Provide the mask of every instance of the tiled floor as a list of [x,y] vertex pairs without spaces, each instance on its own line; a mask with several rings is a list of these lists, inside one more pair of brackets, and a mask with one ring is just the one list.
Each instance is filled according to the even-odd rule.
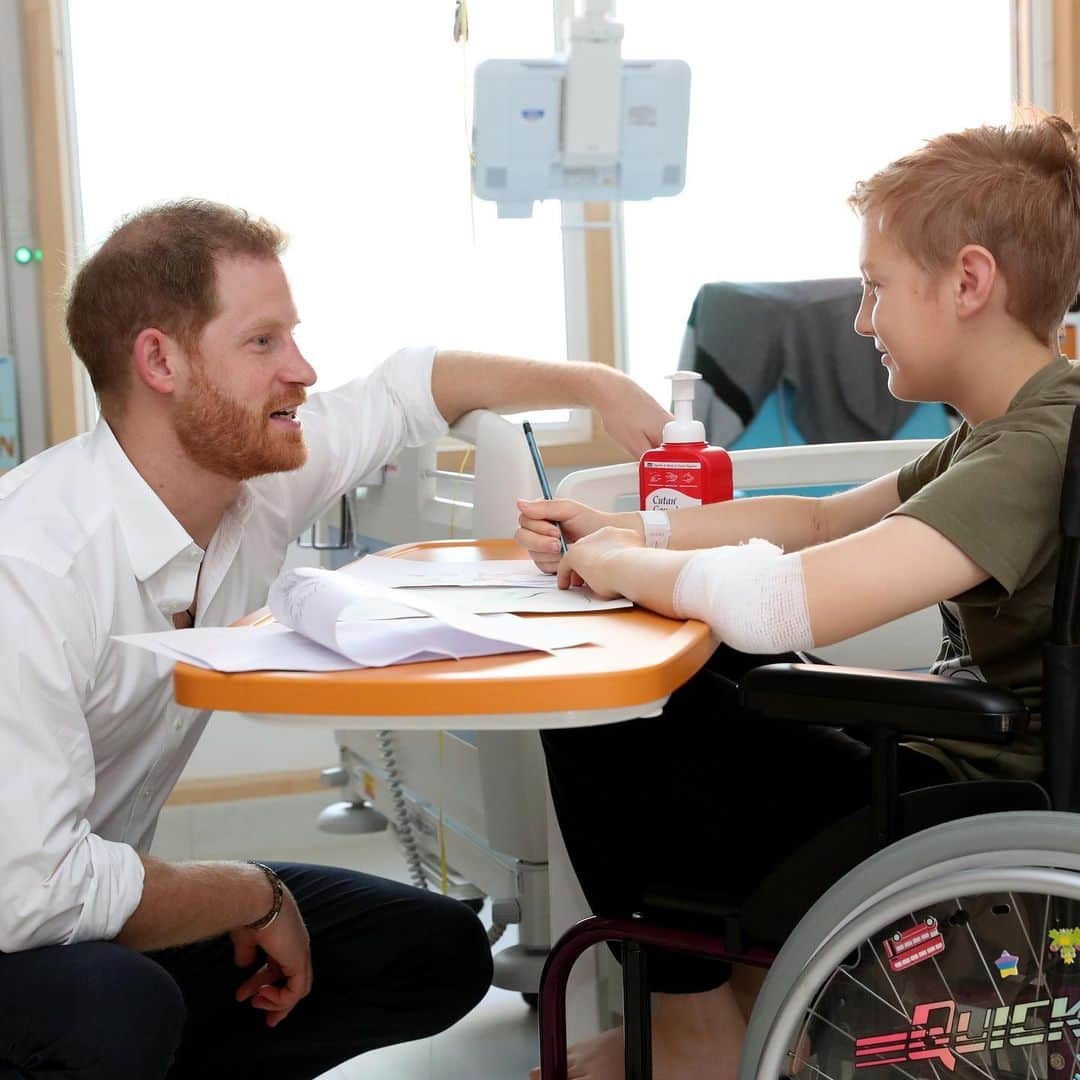
[[[385,1048],[357,1058],[324,1075],[323,1080],[524,1080],[538,1060],[536,1014],[518,994],[492,987],[480,1005],[453,1028],[431,1039]],[[341,858],[340,847],[328,853],[316,851],[273,852],[273,858],[331,861],[398,880],[408,880],[405,864],[388,833],[356,838],[358,849],[356,859]],[[513,928],[509,928],[497,948],[517,942]],[[480,912],[485,923],[490,921],[489,911]]]
[[[389,833],[342,837],[318,833],[313,826],[315,811],[328,801],[325,796],[252,801],[221,806],[169,808],[163,813],[153,851],[162,858],[215,858],[248,857],[316,862],[351,867],[397,880],[408,880],[407,869]],[[528,1069],[537,1063],[536,1013],[528,1007],[519,994],[492,988],[478,1007],[456,1026],[432,1039],[386,1048],[349,1061],[325,1074],[322,1080],[526,1080]],[[514,943],[516,936],[510,927],[497,948]]]
[[519,995],[493,988],[477,1009],[452,1029],[433,1039],[383,1049],[353,1060],[325,1074],[323,1080],[447,1080],[525,1080],[529,1068],[537,1064],[535,1015],[524,1003]]

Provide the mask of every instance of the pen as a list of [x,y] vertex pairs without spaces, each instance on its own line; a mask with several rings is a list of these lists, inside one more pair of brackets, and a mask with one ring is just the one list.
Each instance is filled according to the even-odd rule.
[[[524,432],[539,480],[542,493],[544,498],[550,501],[553,497],[542,460],[535,439],[530,422],[526,421],[523,425]],[[559,535],[561,550],[565,554],[568,549],[560,526]]]

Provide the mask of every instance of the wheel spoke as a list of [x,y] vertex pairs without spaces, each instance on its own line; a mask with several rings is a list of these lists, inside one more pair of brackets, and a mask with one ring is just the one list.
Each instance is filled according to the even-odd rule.
[[[895,973],[879,945],[882,938],[921,924],[918,914],[910,913],[870,934],[820,983],[795,1029],[797,1036],[787,1049],[786,1060],[798,1070],[799,1080],[851,1080],[852,1076],[874,1080],[897,1076],[912,1080],[944,1080],[963,1075],[991,1080],[1047,1080],[1048,1044],[1017,1046],[1011,1042],[991,1048],[990,1023],[997,1010],[1014,1008],[1021,1000],[1031,1003],[1029,995],[1056,997],[1047,973],[1045,950],[1040,947],[1056,908],[1055,894],[1031,891],[1019,895],[1006,888],[937,900],[915,911],[954,911],[949,964],[940,953],[923,959],[920,975],[908,978],[908,968]],[[863,1033],[896,1030],[898,1017],[910,1025],[916,1004],[932,1002],[936,993],[952,1011],[946,1038],[911,1035],[908,1043],[894,1044],[900,1035],[869,1042],[873,1046],[889,1045],[888,1051],[861,1051],[856,1065],[855,1049]],[[990,960],[1002,946],[1003,927],[1007,935],[1021,934],[1026,952],[1020,978],[1005,982]],[[1058,1036],[1060,1049],[1074,1055],[1077,1039],[1066,1022]],[[916,1061],[904,1056],[905,1068],[895,1059],[932,1046],[944,1048],[932,1059]],[[1025,1030],[1048,1033],[1049,1021],[1031,1012]],[[893,1059],[876,1066],[862,1057],[867,1055]],[[952,1047],[952,1060],[943,1061],[945,1046]],[[969,1051],[957,1053],[954,1040]],[[982,1010],[982,1032],[976,1025]],[[1007,929],[1015,918],[1017,930]]]

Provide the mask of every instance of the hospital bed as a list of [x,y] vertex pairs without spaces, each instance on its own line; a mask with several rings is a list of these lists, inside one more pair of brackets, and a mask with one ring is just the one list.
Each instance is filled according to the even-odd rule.
[[[341,763],[324,774],[328,782],[341,785],[341,799],[321,814],[320,827],[337,832],[365,832],[393,823],[415,883],[442,888],[479,908],[486,897],[492,901],[493,942],[508,923],[517,925],[518,943],[496,953],[495,984],[534,999],[554,926],[556,934],[582,914],[580,897],[550,887],[545,771],[538,736],[530,731],[370,732],[336,731]],[[517,497],[540,494],[520,425],[488,412],[473,412],[456,424],[451,433],[471,469],[439,470],[437,445],[409,449],[346,500],[354,537],[349,550],[328,560],[333,566],[373,542],[355,540],[360,533],[386,543],[451,536],[512,537],[517,525]],[[932,439],[736,450],[732,453],[736,486],[741,492],[860,483],[893,470],[918,455]],[[835,662],[908,668],[924,667],[935,652],[940,629],[936,612],[926,611],[820,652]],[[637,466],[631,463],[574,472],[559,484],[557,494],[607,509],[636,506]],[[338,509],[330,517],[341,526]]]

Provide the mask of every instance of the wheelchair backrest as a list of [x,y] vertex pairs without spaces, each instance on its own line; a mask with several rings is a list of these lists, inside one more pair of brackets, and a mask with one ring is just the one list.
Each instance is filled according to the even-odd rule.
[[1080,742],[1076,730],[1080,717],[1080,406],[1074,410],[1063,477],[1060,507],[1061,545],[1053,606],[1051,635],[1043,650],[1043,697],[1042,720],[1046,767],[1045,778],[1054,809],[1078,811],[1080,807]]

